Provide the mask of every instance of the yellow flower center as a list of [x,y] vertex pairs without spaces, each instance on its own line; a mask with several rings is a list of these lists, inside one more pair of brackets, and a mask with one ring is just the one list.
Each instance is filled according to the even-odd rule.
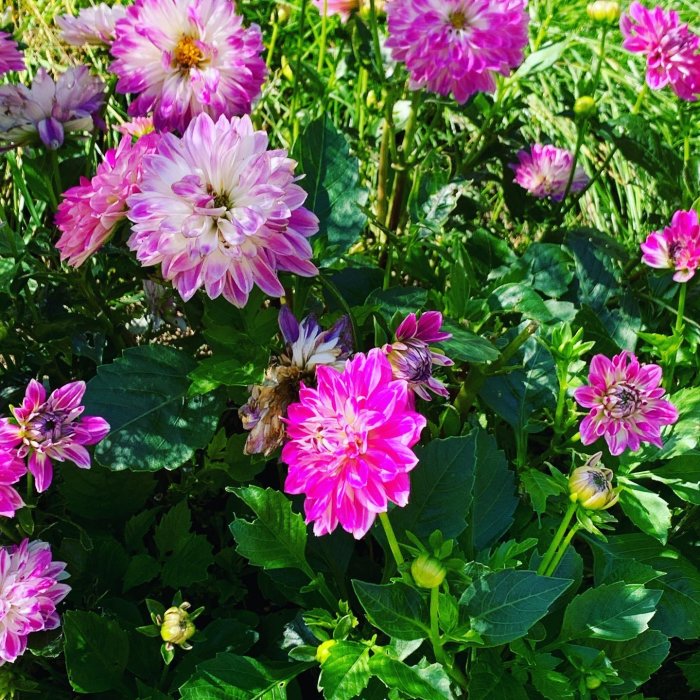
[[463,12],[459,11],[455,11],[449,15],[449,19],[450,23],[454,29],[460,30],[464,28],[467,24],[467,19]]
[[189,69],[200,64],[204,57],[200,49],[195,43],[196,39],[191,36],[183,36],[178,42],[173,52],[174,62],[176,65],[184,69]]

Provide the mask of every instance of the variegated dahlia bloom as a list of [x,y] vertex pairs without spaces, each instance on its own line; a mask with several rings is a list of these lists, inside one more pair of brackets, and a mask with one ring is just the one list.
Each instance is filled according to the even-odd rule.
[[0,515],[10,518],[14,516],[16,511],[23,507],[24,503],[18,492],[13,486],[26,474],[27,470],[25,462],[17,456],[16,452],[12,450],[0,449]]
[[311,0],[322,15],[325,11],[328,16],[338,15],[343,23],[347,21],[352,13],[358,10],[360,4],[359,0]]
[[67,14],[57,17],[56,22],[61,30],[60,35],[63,41],[73,46],[94,45],[110,46],[114,39],[116,22],[126,16],[126,8],[120,4],[109,6],[103,2],[98,5],[81,9],[76,17]]
[[525,8],[525,0],[390,0],[386,5],[389,35],[386,46],[391,49],[393,59],[405,63],[410,76],[410,87],[414,90],[422,88],[444,96],[452,93],[457,103],[464,103],[475,91],[493,92],[495,88],[494,74],[506,75],[523,61],[523,49],[527,45],[529,16]]
[[662,269],[666,268],[676,270],[672,278],[678,282],[686,282],[693,277],[700,263],[700,226],[697,212],[693,210],[679,210],[674,213],[671,224],[661,231],[652,232],[641,245],[642,254],[642,261],[649,266]]
[[688,101],[695,101],[700,93],[700,37],[691,31],[688,25],[681,22],[678,13],[658,6],[650,10],[638,2],[632,2],[627,13],[620,18],[620,27],[625,39],[622,46],[631,52],[644,54],[647,64],[646,81],[650,88],[659,90],[669,85],[679,98]]
[[18,545],[0,548],[0,609],[2,614],[0,618],[0,665],[6,662],[12,663],[25,652],[29,634],[57,628],[61,622],[56,607],[66,596],[70,590],[69,586],[60,582],[68,578],[65,562],[53,561],[50,544],[40,541],[29,542],[26,538]]
[[674,404],[662,398],[666,392],[660,385],[662,377],[662,368],[654,364],[641,364],[633,353],[625,351],[610,359],[601,354],[595,355],[591,362],[588,378],[589,385],[577,388],[574,392],[575,399],[581,406],[591,409],[580,425],[581,442],[585,445],[591,444],[601,437],[605,438],[612,455],[619,455],[626,449],[637,451],[643,441],[659,447],[663,445],[660,435],[661,427],[677,422],[678,414]]
[[359,353],[347,361],[342,372],[327,366],[317,366],[317,389],[301,385],[299,402],[288,406],[287,431],[289,441],[283,446],[281,458],[289,467],[284,489],[289,494],[305,494],[304,508],[307,522],[314,522],[314,534],[319,535],[330,533],[339,525],[359,540],[371,528],[377,514],[387,512],[390,501],[402,507],[408,503],[410,488],[409,473],[419,461],[412,449],[426,424],[425,418],[414,410],[413,397],[406,381],[393,379],[391,365],[380,348],[374,348],[367,354]]
[[135,117],[129,121],[123,123],[116,127],[116,130],[123,134],[127,134],[135,138],[141,137],[153,132],[155,129],[152,116],[139,117]]
[[249,113],[253,102],[258,96],[267,73],[266,65],[261,56],[263,46],[260,28],[256,25],[245,28],[232,0],[136,0],[116,26],[116,37],[110,49],[115,59],[110,69],[118,75],[117,92],[138,94],[129,107],[129,115],[145,115],[152,111],[156,129],[184,131],[194,116],[204,112],[213,118],[237,116]]
[[19,50],[18,45],[11,35],[5,32],[0,32],[0,75],[12,71],[22,71],[26,69],[23,53]]
[[285,150],[267,150],[268,138],[264,131],[255,131],[249,117],[220,118],[216,123],[206,114],[200,114],[190,124],[181,139],[171,133],[163,135],[155,153],[145,157],[140,192],[129,197],[129,218],[134,223],[128,244],[143,265],[161,265],[163,277],[170,280],[186,302],[201,286],[212,299],[222,295],[235,306],[244,307],[255,284],[267,294],[280,298],[284,290],[277,276],[278,271],[288,271],[304,276],[314,276],[318,271],[311,261],[312,251],[307,238],[318,231],[318,218],[302,206],[307,195],[295,181],[295,161],[287,158]]
[[442,332],[442,313],[435,311],[423,312],[418,320],[415,313],[410,313],[401,323],[395,333],[395,341],[382,347],[391,364],[394,378],[407,381],[410,387],[417,395],[426,400],[432,400],[429,390],[440,396],[449,397],[449,392],[442,382],[432,375],[433,365],[450,366],[455,363],[441,353],[430,349],[429,344],[447,340],[452,337],[450,333]]
[[[534,144],[529,151],[523,149],[517,154],[518,163],[508,164],[515,174],[515,181],[536,198],[550,198],[554,201],[559,202],[564,198],[573,163],[573,155],[567,150],[550,145]],[[568,192],[577,192],[583,189],[588,183],[589,179],[581,166],[577,166]]]
[[26,459],[29,472],[34,476],[37,492],[43,492],[50,486],[53,476],[53,460],[74,462],[79,468],[91,468],[91,459],[85,445],[93,445],[101,441],[109,431],[109,425],[103,418],[83,415],[84,407],[80,404],[86,388],[83,381],[72,382],[56,390],[47,399],[44,387],[35,380],[30,380],[21,407],[11,407],[13,418],[0,418],[0,458],[6,460],[12,458]]

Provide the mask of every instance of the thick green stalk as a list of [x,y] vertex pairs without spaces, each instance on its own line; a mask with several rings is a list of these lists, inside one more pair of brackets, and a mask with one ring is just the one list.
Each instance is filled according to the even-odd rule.
[[440,638],[438,621],[439,603],[439,586],[434,586],[430,591],[430,600],[429,604],[430,616],[430,640],[436,660],[440,663],[456,684],[466,691],[468,688],[468,680],[460,670],[454,664],[452,659],[450,659],[444,649],[442,641]]
[[571,503],[566,511],[550,545],[547,550],[536,572],[541,575],[546,575],[545,573],[549,568],[550,564],[555,556],[556,552],[564,537],[567,529],[577,509],[577,503]]
[[398,569],[405,563],[405,561],[401,552],[400,547],[387,513],[379,513],[379,518],[385,533],[389,546]]
[[556,570],[567,549],[576,533],[582,528],[578,522],[571,527],[569,532],[561,543],[553,557],[544,575],[551,577]]
[[676,355],[682,344],[684,325],[684,315],[687,293],[687,283],[681,283],[680,287],[676,319],[674,327],[674,336],[680,338],[679,346],[669,359],[669,367],[664,382],[665,388],[670,392],[673,387],[673,383],[676,361]]
[[324,66],[327,42],[328,4],[328,0],[324,0],[321,21],[321,34],[319,56],[317,66],[317,72],[321,75]]

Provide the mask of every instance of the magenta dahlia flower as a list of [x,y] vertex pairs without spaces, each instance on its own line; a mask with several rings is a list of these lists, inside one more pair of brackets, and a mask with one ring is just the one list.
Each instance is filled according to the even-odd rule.
[[325,9],[328,16],[338,15],[343,23],[347,21],[352,13],[359,8],[359,0],[311,0],[322,15]]
[[81,9],[76,17],[66,14],[57,18],[56,22],[61,30],[61,38],[67,43],[75,46],[90,45],[99,45],[110,46],[114,39],[116,21],[126,16],[126,8],[121,5],[108,6],[104,2],[94,6]]
[[595,355],[591,362],[588,377],[589,385],[577,388],[574,392],[575,399],[581,406],[591,409],[580,425],[581,441],[585,446],[604,436],[612,455],[618,455],[628,448],[632,451],[638,450],[642,442],[648,442],[659,447],[663,445],[659,432],[663,426],[673,424],[678,418],[678,412],[674,405],[663,398],[665,391],[660,385],[662,377],[662,368],[654,364],[641,364],[633,353],[625,351],[610,359],[601,354]]
[[390,0],[386,6],[389,35],[386,46],[391,49],[394,60],[404,62],[409,72],[411,89],[426,88],[430,91],[445,96],[452,93],[456,102],[463,103],[476,91],[491,92],[495,90],[494,73],[508,75],[511,69],[516,67],[523,61],[523,50],[528,40],[528,26],[529,16],[525,8],[525,0]]
[[172,281],[184,300],[189,300],[201,286],[212,299],[222,295],[235,306],[244,307],[254,284],[271,296],[283,296],[284,290],[277,276],[277,271],[288,271],[305,276],[317,275],[317,269],[310,261],[312,251],[307,238],[318,231],[318,218],[302,206],[307,194],[295,182],[294,163],[283,150],[267,150],[268,138],[264,131],[255,131],[249,117],[220,118],[216,123],[205,113],[193,119],[181,139],[171,134],[163,135],[155,153],[145,157],[140,192],[129,197],[129,217],[134,224],[129,246],[143,265],[161,264],[164,278]]
[[301,385],[299,402],[289,405],[287,424],[288,441],[283,448],[281,458],[289,467],[284,489],[291,494],[306,494],[304,508],[307,522],[314,522],[314,533],[318,536],[332,532],[339,524],[358,540],[370,529],[377,514],[387,512],[389,501],[404,507],[408,502],[410,487],[409,473],[419,461],[411,448],[417,443],[427,420],[414,410],[413,398],[406,381],[393,379],[391,365],[380,349],[374,348],[367,355],[359,353],[347,361],[342,373],[325,365],[316,369],[317,389]]
[[658,6],[651,10],[637,2],[630,4],[629,13],[622,16],[620,20],[620,27],[625,39],[622,46],[631,52],[644,54],[647,62],[646,81],[650,88],[659,90],[669,85],[679,98],[688,101],[695,101],[700,93],[700,38],[690,30],[687,24],[681,23],[678,13],[672,10],[667,11]]
[[[573,155],[567,150],[550,145],[534,144],[529,151],[523,149],[517,154],[518,163],[508,164],[515,174],[515,181],[534,196],[538,198],[550,198],[555,201],[561,201],[565,195],[568,182],[573,164]],[[589,179],[581,167],[577,165],[569,192],[576,192],[581,190],[588,184]]]
[[111,68],[119,78],[117,92],[139,94],[129,107],[129,115],[144,115],[152,111],[156,128],[183,132],[193,117],[203,112],[216,119],[220,116],[239,116],[250,112],[252,103],[258,96],[267,73],[266,65],[261,56],[264,47],[260,30],[256,24],[244,29],[241,17],[236,14],[234,3],[229,0],[138,0],[129,8],[125,18],[116,23],[116,37],[110,49],[115,58]]
[[673,279],[678,282],[686,282],[693,277],[700,263],[700,226],[697,212],[693,210],[679,210],[674,213],[671,224],[661,231],[652,232],[640,246],[643,253],[642,261],[653,268],[668,268],[676,270]]
[[10,518],[14,516],[16,511],[25,505],[19,494],[13,486],[16,483],[26,474],[27,468],[24,460],[18,457],[15,451],[2,449],[0,452],[0,515]]
[[70,590],[69,586],[60,582],[68,578],[65,563],[52,560],[50,544],[40,541],[29,542],[26,538],[18,545],[0,548],[0,600],[2,604],[2,615],[0,619],[0,663],[13,662],[26,651],[28,634],[57,628],[60,623],[57,606],[66,596]]
[[11,407],[13,418],[0,418],[0,458],[27,459],[28,469],[35,478],[37,491],[42,493],[50,486],[53,476],[52,460],[74,462],[79,468],[91,468],[91,459],[84,445],[93,445],[101,441],[109,431],[109,425],[102,417],[83,416],[84,407],[80,404],[86,388],[83,381],[72,382],[52,392],[47,400],[45,388],[35,380],[30,380],[21,407]]
[[23,53],[19,50],[17,42],[13,39],[11,35],[5,32],[0,32],[0,75],[12,71],[22,71],[26,69]]

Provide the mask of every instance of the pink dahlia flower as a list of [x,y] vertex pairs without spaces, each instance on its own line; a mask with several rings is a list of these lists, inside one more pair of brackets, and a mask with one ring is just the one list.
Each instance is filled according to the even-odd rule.
[[404,62],[409,72],[411,89],[424,88],[447,97],[451,92],[457,102],[464,103],[476,91],[494,92],[495,88],[494,73],[508,75],[511,69],[516,67],[523,61],[523,50],[528,40],[528,17],[524,0],[390,0],[386,6],[389,34],[386,44],[395,60]]
[[[533,144],[530,151],[522,150],[517,154],[519,163],[508,164],[515,174],[515,181],[534,196],[538,198],[550,198],[555,201],[561,201],[565,195],[573,163],[573,155],[567,150],[558,148],[551,145]],[[582,190],[590,180],[581,167],[577,165],[569,192],[576,192]]]
[[413,397],[405,381],[393,379],[391,365],[380,349],[375,348],[366,355],[359,353],[347,361],[342,373],[328,366],[318,366],[316,372],[318,385],[315,390],[302,384],[299,402],[289,406],[287,424],[288,441],[283,448],[281,459],[290,466],[284,488],[287,493],[306,495],[304,506],[307,522],[314,522],[314,533],[319,536],[331,532],[339,525],[359,540],[370,528],[377,514],[387,512],[389,501],[404,507],[408,502],[410,487],[409,473],[419,461],[411,448],[417,443],[427,420],[414,410]]
[[619,455],[627,448],[634,452],[639,449],[641,442],[648,442],[659,447],[663,445],[660,435],[661,427],[674,423],[678,418],[678,413],[674,405],[662,398],[665,392],[661,385],[662,368],[654,364],[640,364],[635,355],[625,351],[609,359],[601,354],[595,355],[591,362],[588,379],[590,385],[577,388],[574,392],[575,399],[581,406],[591,409],[580,425],[581,441],[585,446],[604,436],[612,455]]
[[116,130],[123,134],[127,134],[133,137],[138,138],[153,132],[155,129],[152,116],[139,117],[135,117],[131,120],[116,127]]
[[653,268],[668,268],[676,270],[673,279],[678,282],[686,282],[693,277],[700,263],[700,226],[697,212],[693,210],[686,211],[680,210],[675,212],[670,225],[661,231],[652,232],[640,246],[643,252],[642,261]]
[[24,460],[18,457],[15,451],[2,449],[0,452],[0,515],[10,518],[14,516],[16,511],[25,505],[19,494],[13,486],[16,483],[26,474],[27,468]]
[[359,7],[359,0],[312,0],[314,4],[322,15],[325,9],[328,16],[338,15],[343,23],[348,20],[352,12],[356,11]]
[[0,600],[2,604],[2,616],[0,620],[0,663],[13,662],[26,651],[28,634],[57,628],[60,623],[57,606],[66,596],[70,590],[70,586],[59,582],[68,578],[63,562],[53,561],[50,544],[40,541],[29,542],[26,538],[18,545],[0,548]]
[[257,97],[267,73],[266,65],[261,56],[263,45],[260,29],[256,24],[244,29],[241,17],[236,14],[234,3],[229,0],[136,0],[116,26],[116,37],[111,49],[115,59],[111,69],[118,75],[117,92],[139,94],[129,107],[129,115],[144,115],[152,111],[156,129],[184,131],[193,117],[203,112],[216,119],[220,116],[239,116],[250,112],[252,103]]
[[12,71],[22,71],[26,69],[23,54],[18,48],[17,42],[13,39],[11,35],[5,32],[0,32],[0,75]]
[[54,391],[47,399],[44,387],[35,380],[30,380],[21,407],[11,407],[13,418],[0,419],[0,458],[5,466],[8,459],[27,459],[28,469],[35,478],[37,491],[42,493],[50,486],[53,476],[52,460],[64,461],[68,459],[81,468],[91,468],[91,459],[84,445],[92,445],[101,441],[109,431],[109,424],[101,417],[83,416],[84,407],[80,404],[86,387],[83,381],[72,382]]
[[79,184],[66,191],[56,213],[55,222],[62,234],[56,244],[62,260],[75,267],[79,266],[109,239],[119,222],[125,219],[127,214],[127,198],[138,191],[144,155],[154,151],[158,140],[158,135],[150,134],[133,143],[130,136],[124,136],[116,149],[107,150],[104,161],[98,166],[96,174],[91,180],[82,176]]
[[455,363],[441,353],[430,349],[429,344],[446,340],[452,337],[450,333],[440,331],[442,323],[442,313],[434,311],[424,312],[417,320],[415,313],[410,313],[397,328],[394,342],[383,347],[392,366],[394,378],[405,380],[417,395],[426,400],[432,400],[428,388],[438,396],[449,397],[449,392],[441,381],[432,376],[433,365],[450,366]]
[[66,14],[57,18],[56,22],[61,30],[61,38],[67,43],[75,46],[90,45],[101,45],[110,46],[114,39],[115,27],[117,21],[126,15],[126,8],[121,5],[108,6],[104,2],[96,6],[81,9],[76,17]]
[[268,140],[264,132],[254,130],[249,117],[220,118],[216,123],[206,114],[199,114],[190,124],[181,139],[171,134],[163,135],[155,153],[145,157],[140,192],[129,197],[129,217],[134,224],[129,246],[143,265],[161,264],[163,277],[172,281],[184,300],[189,300],[201,286],[212,299],[222,295],[236,306],[244,306],[255,283],[270,296],[280,297],[285,293],[276,273],[283,270],[306,276],[317,275],[317,269],[310,261],[312,251],[307,238],[318,230],[318,218],[302,206],[307,194],[295,182],[294,163],[283,150],[267,150]]
[[625,38],[622,46],[631,52],[645,54],[647,63],[646,82],[652,89],[659,90],[669,85],[678,97],[687,101],[695,101],[700,93],[700,38],[690,30],[687,24],[681,23],[678,13],[672,10],[667,11],[658,6],[651,10],[634,1],[630,6],[629,13],[621,16],[620,27]]

